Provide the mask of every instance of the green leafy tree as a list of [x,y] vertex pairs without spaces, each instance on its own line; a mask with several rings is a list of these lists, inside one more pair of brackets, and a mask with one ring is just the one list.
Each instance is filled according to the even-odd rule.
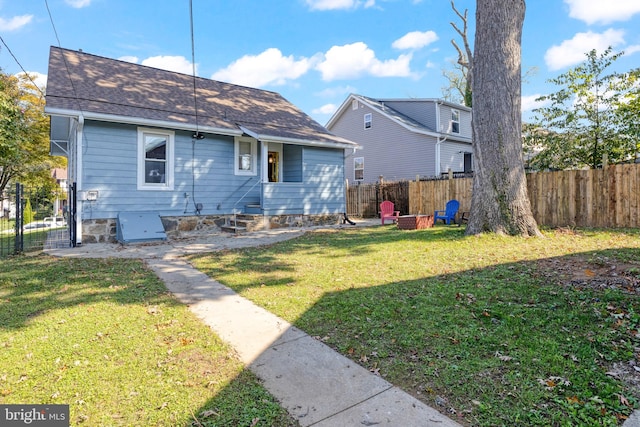
[[66,167],[65,158],[49,156],[49,119],[44,113],[45,101],[41,91],[36,87],[28,76],[23,75],[19,77],[6,74],[0,70],[0,194],[12,182],[19,181],[34,186],[48,185],[51,180],[50,172],[53,167]]
[[640,67],[623,75],[622,81],[626,82],[626,87],[630,89],[624,93],[620,98],[617,107],[618,124],[622,135],[627,139],[628,145],[628,149],[637,157],[637,153],[640,152]]
[[[595,49],[586,54],[587,59],[576,67],[549,81],[560,87],[560,91],[538,98],[538,101],[546,101],[548,105],[534,110],[535,115],[533,122],[524,127],[523,140],[525,155],[530,158],[530,166],[535,169],[571,169],[587,167],[594,168],[601,166],[604,157],[613,163],[624,161],[634,157],[637,151],[637,117],[634,137],[631,127],[625,132],[625,121],[619,106],[626,104],[629,119],[638,104],[637,95],[637,83],[634,82],[633,73],[621,74],[607,71],[614,61],[624,53],[613,53],[609,47],[605,52],[599,55]],[[636,94],[633,99],[634,83]]]

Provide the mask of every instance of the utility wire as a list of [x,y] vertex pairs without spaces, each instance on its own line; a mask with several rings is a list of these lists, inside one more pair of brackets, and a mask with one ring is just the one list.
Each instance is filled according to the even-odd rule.
[[195,139],[203,139],[203,135],[200,135],[199,131],[198,116],[197,94],[196,83],[196,74],[195,51],[194,24],[193,21],[193,9],[192,0],[189,1],[190,23],[191,49],[192,57],[192,66],[193,88],[194,106],[195,112],[195,116],[196,132],[194,136]]
[[195,147],[196,141],[204,138],[204,135],[199,132],[198,115],[196,80],[195,48],[194,28],[193,19],[193,9],[192,0],[189,0],[190,27],[192,62],[193,95],[194,99],[195,119],[196,130],[192,138],[192,191],[191,196],[196,214],[200,214],[201,206],[200,204],[196,202],[195,193]]
[[30,80],[33,85],[41,95],[43,97],[45,97],[45,95],[29,74],[21,64],[11,50],[2,37],[3,36],[0,36],[0,40],[20,68],[28,79]]
[[[83,113],[81,104],[77,94],[76,88],[72,78],[69,66],[64,51],[61,52],[62,57],[67,73],[72,90],[73,94],[73,98],[77,103],[78,110],[80,111],[81,115],[85,115]],[[58,44],[57,44],[60,49],[63,49],[61,44],[53,18],[49,7],[48,0],[44,0],[45,4],[55,36]]]

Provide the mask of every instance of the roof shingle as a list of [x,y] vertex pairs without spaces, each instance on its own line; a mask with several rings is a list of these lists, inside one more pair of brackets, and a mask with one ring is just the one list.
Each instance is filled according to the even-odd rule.
[[239,132],[239,125],[251,130],[262,139],[271,141],[284,140],[291,142],[352,147],[358,144],[334,135],[276,92],[241,86],[145,66],[52,46],[50,52],[46,100],[46,111],[80,113],[88,117],[94,115],[107,119],[110,115],[115,122],[120,117],[141,119],[145,122],[174,123],[182,128],[189,126],[205,131],[227,131],[231,134]]

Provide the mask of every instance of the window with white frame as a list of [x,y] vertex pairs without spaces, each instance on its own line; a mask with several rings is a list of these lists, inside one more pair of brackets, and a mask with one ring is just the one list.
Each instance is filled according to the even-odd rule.
[[364,158],[362,157],[356,157],[358,158],[354,158],[354,180],[363,180],[364,178]]
[[370,113],[366,113],[368,114],[364,114],[364,129],[370,129],[372,126],[372,114]]
[[257,175],[257,141],[252,138],[239,137],[235,139],[235,175]]
[[451,132],[454,133],[460,133],[460,115],[459,110],[451,110]]
[[145,190],[172,190],[174,185],[173,178],[174,166],[173,162],[174,142],[174,132],[163,130],[138,128],[137,136],[138,142],[138,164],[137,183],[138,189]]

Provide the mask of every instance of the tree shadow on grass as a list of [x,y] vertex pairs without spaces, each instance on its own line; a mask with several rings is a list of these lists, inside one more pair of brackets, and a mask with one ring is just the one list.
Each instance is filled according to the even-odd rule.
[[[534,258],[521,261],[474,266],[456,272],[427,275],[417,279],[388,282],[327,292],[295,320],[294,325],[371,371],[382,376],[424,402],[463,423],[471,425],[546,425],[579,424],[616,425],[628,415],[640,399],[639,378],[633,367],[638,357],[640,318],[640,253],[637,247],[579,252],[564,256]],[[369,245],[383,245],[388,241],[424,244],[438,240],[460,239],[463,231],[435,230],[428,232],[397,233],[389,232],[360,241],[357,235],[342,233],[319,244],[317,239],[301,238],[271,247],[241,250],[234,262],[206,272],[216,279],[233,274],[238,268],[265,269],[262,263],[250,264],[257,251],[286,253],[292,260],[284,263],[282,258],[254,283],[236,283],[231,286],[239,292],[255,287],[267,287],[289,281],[295,286],[297,268],[293,260],[297,253],[336,257],[351,256],[356,258],[369,252]],[[327,247],[341,251],[342,255],[325,255]]]
[[119,304],[154,304],[163,293],[164,286],[161,281],[150,275],[143,262],[139,260],[111,259],[88,259],[66,258],[54,259],[44,256],[22,256],[5,259],[0,268],[0,329],[20,329],[35,318],[48,311],[89,304],[101,301],[113,301]]

